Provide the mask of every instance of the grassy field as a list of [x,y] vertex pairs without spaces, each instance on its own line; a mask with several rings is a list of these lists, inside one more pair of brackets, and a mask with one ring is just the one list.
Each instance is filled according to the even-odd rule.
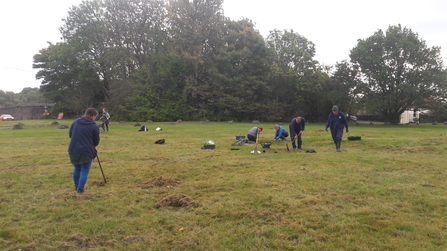
[[[305,128],[303,150],[287,151],[283,141],[273,141],[273,123],[260,123],[264,130],[259,141],[272,141],[272,147],[259,155],[250,154],[255,145],[240,146],[238,150],[231,150],[236,135],[245,134],[254,125],[247,123],[213,123],[185,122],[172,125],[168,123],[141,123],[150,129],[146,132],[139,132],[135,123],[111,123],[110,132],[102,133],[98,153],[107,181],[105,185],[97,160],[93,164],[84,194],[76,194],[72,182],[72,168],[67,154],[68,130],[52,126],[50,120],[21,121],[25,129],[0,129],[1,147],[0,164],[0,250],[343,250],[447,250],[447,183],[445,157],[447,150],[447,125],[351,125],[349,134],[345,134],[341,153],[336,152],[329,133],[324,131],[324,124],[311,124]],[[202,141],[213,140],[216,144],[216,150],[202,150]],[[361,141],[348,141],[346,136],[362,136]],[[0,122],[0,127],[14,126],[17,122]],[[162,146],[153,143],[162,137],[167,141]],[[70,125],[71,120],[59,120],[59,124]],[[313,148],[318,153],[305,153]],[[155,127],[162,127],[163,131],[155,131]]]

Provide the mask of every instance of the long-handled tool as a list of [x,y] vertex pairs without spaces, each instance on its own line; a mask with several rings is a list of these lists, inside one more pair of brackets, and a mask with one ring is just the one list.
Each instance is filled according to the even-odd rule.
[[256,137],[256,139],[255,148],[253,152],[253,154],[257,155],[258,153],[257,147],[258,143],[259,134],[257,132]]
[[96,154],[96,158],[97,158],[100,169],[105,183],[107,183],[104,173],[102,168],[101,163],[99,159],[98,154]]
[[297,150],[299,146],[298,145],[298,138],[301,134],[301,132],[299,133],[295,136],[295,140],[293,141],[295,141],[295,145],[297,148]]

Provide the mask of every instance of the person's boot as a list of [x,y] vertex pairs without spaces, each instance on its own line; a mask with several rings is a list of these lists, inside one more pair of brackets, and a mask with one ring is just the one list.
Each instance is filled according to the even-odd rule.
[[341,152],[341,141],[337,141],[336,150],[337,152]]

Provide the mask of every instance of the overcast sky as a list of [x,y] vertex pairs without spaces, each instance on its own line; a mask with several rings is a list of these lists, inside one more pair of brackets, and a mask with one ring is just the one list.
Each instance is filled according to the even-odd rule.
[[[257,0],[224,0],[223,8],[226,16],[236,21],[242,17],[250,19],[256,24],[256,28],[265,38],[272,29],[291,30],[305,37],[316,45],[316,60],[327,65],[332,65],[340,61],[349,59],[350,50],[356,45],[358,39],[364,39],[372,35],[379,29],[386,30],[389,25],[401,25],[408,28],[417,33],[430,46],[441,46],[443,61],[447,62],[447,0],[410,1],[406,0],[380,0],[370,1],[348,0],[277,0],[273,1]],[[33,55],[39,53],[39,50],[48,46],[47,42],[55,43],[60,41],[59,27],[63,24],[61,19],[66,17],[70,6],[81,4],[82,0],[31,0],[15,1],[9,0],[3,2],[0,11],[0,28],[2,35],[0,41],[1,54],[0,71],[0,90],[6,91],[21,92],[24,87],[40,87],[40,82],[35,79],[36,71],[32,69]]]

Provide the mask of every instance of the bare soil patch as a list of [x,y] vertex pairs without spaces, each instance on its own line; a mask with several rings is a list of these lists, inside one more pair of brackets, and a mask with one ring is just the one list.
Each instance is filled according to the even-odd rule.
[[198,207],[196,206],[200,205],[191,198],[185,195],[180,193],[176,193],[168,196],[163,199],[156,204],[156,208],[167,207]]
[[67,241],[74,245],[68,245],[70,246],[74,246],[79,248],[79,249],[92,247],[97,246],[98,242],[103,236],[102,234],[93,237],[89,237],[83,234],[79,233],[75,233],[69,237]]
[[92,181],[91,184],[97,186],[98,187],[102,187],[106,185],[107,184],[103,181]]
[[142,186],[143,189],[147,189],[157,187],[171,186],[175,186],[181,183],[180,181],[168,178],[163,178],[161,175],[160,177],[154,178],[148,181],[144,182],[144,183]]

